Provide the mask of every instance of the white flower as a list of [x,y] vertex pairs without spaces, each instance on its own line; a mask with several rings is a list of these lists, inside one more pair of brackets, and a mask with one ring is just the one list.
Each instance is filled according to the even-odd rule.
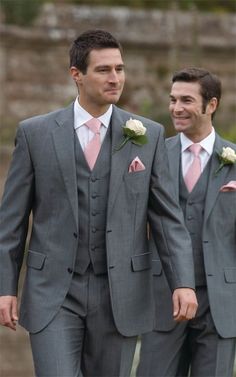
[[141,146],[147,143],[148,141],[146,134],[146,127],[144,127],[141,121],[134,119],[130,118],[130,120],[126,121],[126,122],[125,126],[121,127],[123,128],[123,134],[124,138],[123,140],[117,148],[115,148],[114,152],[118,151],[119,150],[129,141],[136,145]]
[[220,164],[218,168],[215,172],[215,176],[224,166],[225,165],[230,165],[235,163],[236,161],[236,153],[232,148],[228,147],[223,147],[221,153],[218,153],[218,157],[220,162]]
[[236,161],[236,154],[234,150],[232,148],[228,147],[223,147],[223,150],[221,156],[223,160],[224,158],[225,162],[228,161],[228,163],[235,163]]
[[146,131],[146,129],[143,125],[141,121],[135,119],[129,118],[131,119],[126,122],[125,128],[127,128],[133,131],[138,136],[140,136],[145,135]]

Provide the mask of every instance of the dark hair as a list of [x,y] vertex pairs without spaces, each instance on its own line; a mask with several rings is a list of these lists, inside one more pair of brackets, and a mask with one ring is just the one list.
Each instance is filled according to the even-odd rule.
[[213,97],[217,98],[217,108],[220,102],[221,96],[221,83],[218,77],[206,70],[201,68],[192,67],[190,68],[185,68],[179,71],[175,72],[172,78],[173,83],[178,81],[189,82],[198,82],[200,85],[200,93],[202,97],[203,101],[203,113],[205,113],[206,107],[209,102]]
[[115,48],[119,49],[122,53],[122,48],[120,44],[109,32],[98,29],[93,30],[89,30],[81,34],[73,43],[70,49],[70,67],[74,66],[80,70],[84,74],[86,73],[89,59],[90,52],[94,49]]

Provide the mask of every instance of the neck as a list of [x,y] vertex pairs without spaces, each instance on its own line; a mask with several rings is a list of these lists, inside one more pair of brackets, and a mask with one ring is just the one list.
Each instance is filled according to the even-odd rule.
[[79,103],[81,107],[85,110],[91,115],[95,118],[97,118],[104,114],[109,108],[110,104],[107,104],[102,106],[98,106],[91,104],[84,103],[81,99],[79,99]]
[[212,125],[203,132],[202,131],[198,133],[199,132],[189,134],[185,133],[184,133],[186,137],[192,141],[194,143],[199,143],[203,140],[208,136],[211,134],[212,130]]

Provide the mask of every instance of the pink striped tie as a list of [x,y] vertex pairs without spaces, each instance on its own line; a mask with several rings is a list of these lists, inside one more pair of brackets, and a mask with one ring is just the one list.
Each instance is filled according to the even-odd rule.
[[93,118],[87,122],[86,125],[94,134],[93,138],[89,141],[84,150],[85,157],[91,170],[92,170],[96,162],[100,149],[101,146],[100,133],[101,122],[97,119]]
[[202,148],[200,144],[193,144],[187,149],[189,149],[194,156],[194,157],[193,161],[188,170],[184,178],[186,186],[189,192],[191,192],[193,189],[199,178],[201,174],[201,167],[200,152]]

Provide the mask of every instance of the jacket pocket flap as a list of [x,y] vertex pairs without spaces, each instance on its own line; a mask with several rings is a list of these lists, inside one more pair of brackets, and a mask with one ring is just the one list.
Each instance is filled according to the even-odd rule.
[[153,275],[159,275],[157,276],[161,275],[162,271],[162,265],[160,260],[158,260],[154,259],[156,260],[152,260],[152,267]]
[[40,270],[41,268],[42,270],[46,257],[47,256],[41,253],[29,250],[28,253],[26,265],[27,263],[27,266]]
[[236,283],[236,268],[226,268],[228,269],[224,269],[225,281],[228,283]]
[[150,252],[142,254],[138,255],[136,255],[132,256],[132,265],[133,271],[139,271],[147,269],[151,269],[152,257],[152,253]]

